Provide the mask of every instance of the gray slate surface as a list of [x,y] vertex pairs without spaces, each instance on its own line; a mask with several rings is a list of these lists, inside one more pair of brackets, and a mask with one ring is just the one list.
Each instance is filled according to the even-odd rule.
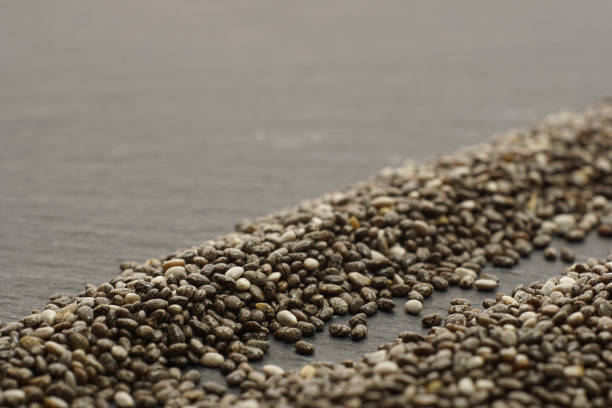
[[[493,133],[535,122],[548,113],[589,104],[612,92],[611,2],[546,1],[474,2],[309,2],[306,9],[279,0],[264,3],[164,1],[128,2],[3,1],[0,10],[0,320],[14,320],[43,305],[52,292],[77,293],[86,282],[100,283],[116,275],[120,260],[144,260],[227,233],[238,219],[259,216],[367,177],[386,165],[398,165],[405,158],[425,160],[489,138]],[[318,337],[316,358],[340,360],[354,357],[392,339],[403,329],[418,327],[418,319],[406,317],[400,309],[392,317],[381,315],[370,325],[369,339],[359,344]],[[554,273],[535,253],[532,261],[503,276],[504,289]],[[277,345],[274,361],[291,368],[306,360]],[[610,243],[592,238],[580,254],[604,256]],[[449,297],[439,296],[429,308],[445,310]],[[479,293],[460,293],[480,302]]]

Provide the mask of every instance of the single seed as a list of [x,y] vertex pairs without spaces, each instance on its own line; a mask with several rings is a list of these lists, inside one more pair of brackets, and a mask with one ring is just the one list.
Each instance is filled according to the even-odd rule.
[[278,375],[282,375],[286,372],[280,367],[275,365],[269,364],[263,366],[262,369],[265,374],[269,376]]
[[63,399],[56,396],[46,396],[43,400],[43,404],[45,408],[68,408],[69,404],[64,400]]
[[396,373],[399,369],[396,363],[392,361],[383,361],[379,363],[374,367],[374,371],[378,374],[385,375]]
[[347,325],[334,323],[329,326],[329,332],[331,336],[338,337],[344,337],[348,336],[351,332],[351,328]]
[[118,407],[123,408],[130,408],[135,406],[134,401],[132,397],[127,392],[123,391],[118,391],[114,396],[114,400]]
[[312,344],[302,340],[295,342],[295,350],[300,354],[310,355],[314,353],[315,349],[315,348]]
[[244,272],[244,268],[243,268],[239,266],[235,266],[235,267],[230,268],[225,272],[225,276],[226,276],[234,280],[238,280],[242,276]]
[[248,279],[244,278],[239,278],[236,282],[236,289],[240,291],[245,291],[249,290],[251,286],[251,282]]
[[312,258],[307,258],[304,262],[304,267],[309,270],[314,270],[318,268],[319,267],[319,263],[316,259]]
[[297,325],[298,321],[298,320],[294,314],[287,310],[283,310],[279,312],[278,312],[276,316],[277,321],[283,326],[293,327]]
[[552,261],[556,260],[557,256],[557,250],[553,247],[547,247],[544,252],[544,256],[546,260],[551,261]]
[[417,300],[414,299],[406,301],[404,306],[407,313],[414,315],[419,315],[422,310],[423,306],[421,302]]
[[351,336],[352,340],[357,341],[361,340],[366,337],[368,329],[367,328],[364,324],[357,324],[356,326],[352,328],[351,332]]
[[299,376],[303,379],[307,380],[312,378],[316,375],[316,371],[317,371],[315,367],[311,365],[304,365],[299,372]]
[[584,377],[585,371],[583,367],[578,365],[572,365],[574,366],[569,366],[564,368],[563,370],[563,374],[565,377],[571,379]]
[[573,251],[566,247],[565,247],[561,249],[560,254],[561,259],[565,262],[569,263],[574,262],[575,258]]
[[201,361],[202,365],[206,367],[219,367],[223,364],[224,360],[224,356],[220,354],[215,352],[207,352],[202,356]]
[[425,236],[429,235],[429,230],[430,232],[429,225],[425,222],[420,220],[416,220],[413,224],[413,228],[416,230],[419,235],[424,237]]
[[498,285],[497,281],[490,279],[479,279],[474,282],[474,284],[478,290],[485,291],[490,291],[494,290],[497,286]]
[[439,314],[435,313],[434,313],[426,315],[422,319],[422,325],[425,327],[431,327],[439,325],[442,323],[442,318]]
[[584,322],[584,315],[580,312],[577,312],[573,313],[567,317],[567,323],[571,325],[572,326],[578,326]]

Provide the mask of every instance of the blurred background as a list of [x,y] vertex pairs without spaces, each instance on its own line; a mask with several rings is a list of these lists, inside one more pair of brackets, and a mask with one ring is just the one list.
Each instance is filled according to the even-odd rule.
[[78,293],[86,282],[100,283],[115,276],[120,260],[143,261],[229,232],[239,219],[259,216],[368,177],[384,166],[400,164],[406,158],[425,160],[489,138],[494,133],[535,123],[545,114],[568,108],[578,109],[609,94],[612,77],[612,2],[537,1],[387,2],[339,1],[308,2],[306,8],[283,1],[253,2],[137,1],[13,1],[0,2],[0,320],[12,320],[41,307],[53,292]]

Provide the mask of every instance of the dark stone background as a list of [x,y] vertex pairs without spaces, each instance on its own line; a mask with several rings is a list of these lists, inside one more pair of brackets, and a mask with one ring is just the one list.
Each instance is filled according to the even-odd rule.
[[[100,283],[116,275],[120,260],[141,261],[227,233],[242,218],[260,216],[370,176],[384,166],[400,164],[405,158],[425,160],[486,139],[496,132],[537,122],[543,115],[567,108],[580,108],[609,94],[612,75],[612,2],[537,1],[494,2],[484,1],[440,2],[308,2],[306,9],[281,1],[251,2],[148,1],[144,2],[18,1],[0,3],[0,319],[10,321],[41,307],[52,292],[77,293],[86,282]],[[371,323],[368,339],[360,344],[318,336],[316,359],[340,360],[354,358],[420,323],[399,309],[391,317],[380,314]],[[530,261],[502,274],[503,290],[556,273],[562,263],[547,264],[535,253]],[[274,344],[271,360],[291,369],[308,360]],[[437,295],[426,310],[445,310],[452,294],[481,302],[483,294],[459,291]],[[609,243],[590,236],[589,243],[578,248],[580,256],[607,254]]]

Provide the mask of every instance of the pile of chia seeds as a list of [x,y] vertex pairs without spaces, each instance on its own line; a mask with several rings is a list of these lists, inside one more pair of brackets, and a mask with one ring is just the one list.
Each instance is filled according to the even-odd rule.
[[[479,310],[463,299],[454,299],[445,318],[437,313],[422,317],[423,326],[433,327],[427,336],[408,332],[355,363],[309,364],[292,373],[268,364],[259,372],[250,363],[266,358],[271,338],[294,344],[297,354],[314,353],[309,337],[327,335],[361,340],[367,336],[369,316],[394,309],[396,297],[405,300],[405,312],[420,315],[424,299],[455,286],[495,292],[500,278],[481,271],[487,265],[510,269],[535,249],[543,249],[546,259],[556,259],[553,236],[579,242],[594,228],[603,236],[612,236],[612,101],[605,101],[580,113],[558,113],[531,129],[510,132],[487,143],[425,164],[407,163],[402,168],[386,169],[372,179],[264,218],[238,223],[235,233],[146,262],[123,262],[119,276],[99,286],[89,285],[77,296],[53,295],[45,308],[15,322],[0,324],[0,405],[12,407],[204,407],[226,406],[253,407],[398,406],[439,407],[606,407],[611,403],[612,366],[611,319],[612,264],[597,260],[572,265],[562,276],[520,287],[509,294],[498,293]],[[217,368],[240,394],[229,393],[227,386],[204,379],[197,367]],[[565,247],[559,253],[565,262],[574,262],[573,253]],[[326,324],[335,316],[345,316],[347,323]]]

